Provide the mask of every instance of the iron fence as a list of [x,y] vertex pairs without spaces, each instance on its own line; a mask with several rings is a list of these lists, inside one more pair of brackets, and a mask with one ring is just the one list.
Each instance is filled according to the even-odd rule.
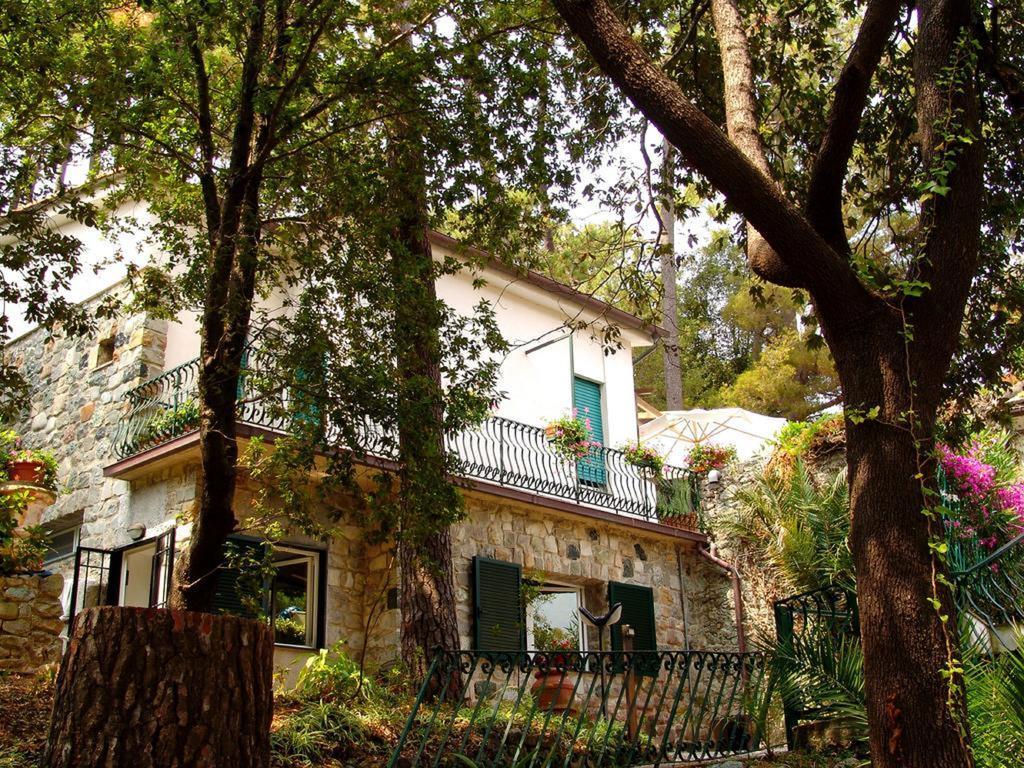
[[[588,652],[438,652],[388,765],[412,768],[446,766],[566,768],[650,766],[707,760],[754,751],[761,741],[755,713],[764,680],[764,657],[758,653],[690,651]],[[426,698],[431,691],[441,691],[431,702]]]
[[[626,461],[625,452],[597,445],[579,463],[567,460],[554,450],[543,428],[500,417],[491,417],[476,427],[446,436],[446,448],[460,460],[459,475],[653,521],[668,517],[667,504],[675,484],[685,483],[690,487],[693,510],[698,506],[696,486],[687,470],[667,465],[657,476]],[[195,359],[169,370],[126,393],[127,411],[115,439],[115,452],[119,458],[127,458],[197,430],[199,421],[198,400],[199,360]],[[240,380],[238,396],[238,421],[242,424],[283,433],[298,419],[320,423],[317,413],[302,412],[293,402],[289,408],[287,391],[271,397],[260,393],[257,378],[264,368],[258,351],[250,350],[246,357],[246,369]],[[360,424],[353,432],[360,445],[351,447],[376,458],[395,459],[396,451],[395,439],[376,424]],[[344,442],[335,428],[328,424],[321,426],[326,444],[337,445]]]

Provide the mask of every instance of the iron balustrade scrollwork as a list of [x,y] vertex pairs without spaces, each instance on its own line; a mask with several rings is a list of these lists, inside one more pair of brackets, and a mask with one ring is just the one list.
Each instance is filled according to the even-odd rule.
[[[693,484],[690,474],[683,468],[667,466],[655,477],[649,471],[629,464],[623,451],[595,445],[581,462],[569,461],[555,451],[542,428],[501,417],[490,417],[475,427],[447,436],[446,447],[459,461],[458,475],[651,521],[657,521],[670,484],[682,482]],[[199,361],[195,359],[169,370],[130,390],[125,396],[127,411],[115,437],[115,453],[122,460],[197,430]],[[283,433],[288,431],[290,418],[318,419],[317,415],[288,414],[287,392],[276,395],[276,401],[258,390],[259,375],[266,369],[258,350],[250,349],[238,386],[238,423]],[[395,443],[378,425],[361,424],[352,431],[363,453],[379,458],[394,459]],[[327,441],[336,445],[344,442],[330,424],[323,425]]]
[[[753,751],[761,745],[763,735],[750,711],[766,682],[763,654],[693,650],[683,651],[557,651],[551,652],[503,652],[443,651],[436,653],[388,766],[424,767],[474,765],[480,768],[517,765],[569,768],[573,766],[653,766],[704,761]],[[448,685],[456,672],[461,680],[459,687]],[[434,700],[428,700],[429,691],[442,691]]]

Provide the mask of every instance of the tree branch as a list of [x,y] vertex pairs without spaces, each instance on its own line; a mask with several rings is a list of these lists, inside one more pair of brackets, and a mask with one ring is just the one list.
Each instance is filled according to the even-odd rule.
[[789,287],[806,287],[818,301],[822,299],[843,303],[852,313],[871,311],[878,302],[860,282],[846,261],[817,234],[807,220],[705,114],[689,102],[679,87],[654,65],[604,0],[553,0],[555,7],[587,47],[598,64],[632,102],[674,144],[690,167],[703,174],[767,240],[783,261],[787,271],[780,274],[766,269],[758,272],[766,280]]
[[197,117],[202,168],[198,175],[202,191],[208,238],[211,248],[215,241],[216,233],[220,229],[221,213],[220,201],[213,172],[215,152],[209,83],[209,77],[199,40],[198,28],[194,19],[190,15],[188,25],[188,50],[193,63],[197,93]]
[[805,208],[806,215],[814,227],[830,245],[840,253],[848,253],[850,248],[843,221],[842,206],[842,193],[848,165],[858,133],[864,109],[867,103],[871,81],[894,28],[903,4],[902,0],[871,0],[867,7],[853,47],[837,81],[835,93],[817,155],[812,168]]

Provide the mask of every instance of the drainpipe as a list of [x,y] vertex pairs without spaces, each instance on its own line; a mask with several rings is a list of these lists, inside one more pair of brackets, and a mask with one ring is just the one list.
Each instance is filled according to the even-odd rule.
[[744,617],[741,576],[735,565],[731,564],[717,556],[715,544],[711,543],[710,548],[698,547],[698,553],[703,557],[724,570],[729,574],[732,582],[735,611],[735,619],[737,634],[738,649],[740,653],[746,653],[746,640],[744,626]]

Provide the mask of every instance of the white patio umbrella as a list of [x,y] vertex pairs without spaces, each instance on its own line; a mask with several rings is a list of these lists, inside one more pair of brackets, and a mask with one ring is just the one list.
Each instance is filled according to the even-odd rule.
[[639,427],[640,440],[659,451],[670,465],[683,466],[690,449],[697,443],[736,448],[738,460],[745,461],[753,457],[772,440],[786,423],[786,419],[767,416],[735,407],[713,409],[696,409],[666,412]]

